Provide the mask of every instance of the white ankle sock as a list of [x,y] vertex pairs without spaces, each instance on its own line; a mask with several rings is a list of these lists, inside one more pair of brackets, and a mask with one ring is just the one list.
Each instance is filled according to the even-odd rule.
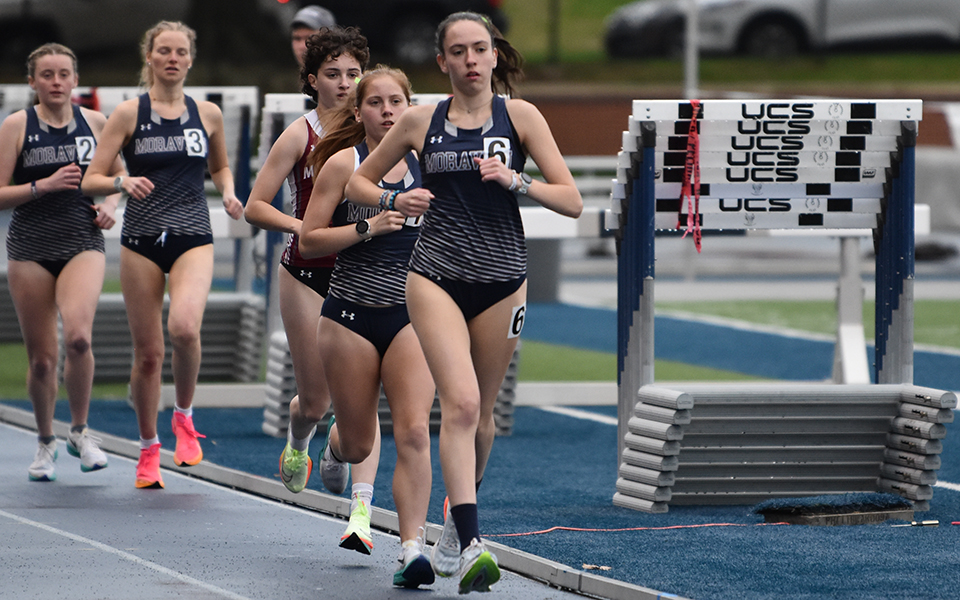
[[303,452],[308,450],[310,443],[316,432],[316,426],[314,426],[308,436],[304,439],[299,439],[294,437],[292,428],[288,429],[288,442],[292,449]]
[[160,443],[158,436],[154,436],[152,439],[146,440],[140,437],[140,447],[142,450],[151,448],[150,447],[154,444]]
[[356,508],[359,500],[363,500],[369,507],[372,502],[374,487],[372,484],[360,483],[354,483],[351,488],[352,492],[351,497],[351,512]]
[[185,409],[178,407],[180,406],[175,406],[175,412],[182,414],[186,417],[192,417],[193,410],[192,409],[192,404],[191,406]]

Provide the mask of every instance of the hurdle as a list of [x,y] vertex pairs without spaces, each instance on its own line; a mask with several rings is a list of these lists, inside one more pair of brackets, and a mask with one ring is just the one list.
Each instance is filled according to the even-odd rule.
[[[617,222],[618,282],[618,474],[613,504],[647,512],[666,512],[670,504],[748,504],[767,498],[865,491],[894,492],[912,501],[916,510],[928,510],[947,422],[952,422],[956,394],[913,385],[914,184],[916,133],[922,105],[919,100],[769,100],[635,101],[619,158],[609,217]],[[709,230],[768,230],[829,231],[872,230],[876,257],[876,336],[873,384],[799,383],[676,384],[667,389],[654,383],[655,230],[680,230],[685,227]]]

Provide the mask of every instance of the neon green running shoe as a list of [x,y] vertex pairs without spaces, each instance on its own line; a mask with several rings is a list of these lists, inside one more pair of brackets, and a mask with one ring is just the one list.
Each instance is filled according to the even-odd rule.
[[355,550],[366,555],[370,555],[373,547],[370,526],[370,512],[366,502],[359,499],[357,505],[351,513],[348,526],[341,538],[340,547],[347,549]]
[[460,558],[460,573],[459,594],[466,594],[474,591],[483,592],[490,592],[490,586],[500,580],[500,572],[495,555],[487,550],[481,540],[474,538],[468,548],[463,551]]
[[299,451],[292,448],[288,442],[282,453],[280,459],[280,478],[288,490],[293,493],[298,493],[304,489],[309,479],[312,469],[312,460],[309,456],[308,451]]

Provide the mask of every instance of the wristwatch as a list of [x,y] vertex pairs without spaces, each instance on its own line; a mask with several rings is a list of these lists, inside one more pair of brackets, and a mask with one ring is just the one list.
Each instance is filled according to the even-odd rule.
[[533,180],[529,174],[525,173],[519,173],[518,175],[520,182],[519,188],[517,189],[517,193],[521,195],[526,195]]
[[369,222],[365,220],[361,220],[356,223],[356,231],[364,241],[372,237],[372,233],[370,230],[370,226]]
[[117,176],[114,180],[113,185],[117,192],[123,192],[122,184],[125,177],[121,176]]

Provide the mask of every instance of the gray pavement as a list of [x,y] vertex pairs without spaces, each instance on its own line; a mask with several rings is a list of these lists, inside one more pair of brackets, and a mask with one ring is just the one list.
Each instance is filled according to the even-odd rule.
[[[162,599],[169,598],[296,599],[301,598],[398,599],[426,593],[431,598],[457,598],[457,579],[442,579],[416,593],[391,586],[399,548],[395,513],[374,508],[374,549],[372,557],[341,549],[336,545],[347,522],[332,515],[346,515],[348,500],[308,490],[295,496],[277,482],[204,463],[190,469],[191,476],[173,467],[171,452],[162,451],[164,490],[137,490],[134,486],[136,443],[104,434],[102,447],[109,452],[110,467],[97,472],[81,473],[78,459],[69,456],[61,439],[55,483],[29,482],[26,471],[36,449],[36,433],[28,429],[32,413],[0,404],[0,598],[32,599],[63,597],[79,600],[114,598]],[[605,598],[659,598],[655,591],[584,573],[495,543],[489,544],[500,560],[503,576],[489,597],[547,600],[581,597],[574,590]],[[428,525],[427,540],[436,540],[440,526]],[[56,423],[57,434],[64,435],[67,425]]]

